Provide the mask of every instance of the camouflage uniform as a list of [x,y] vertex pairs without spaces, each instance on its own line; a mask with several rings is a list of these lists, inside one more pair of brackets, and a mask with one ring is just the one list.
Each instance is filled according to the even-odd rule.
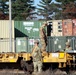
[[[34,73],[38,72],[36,71],[41,72],[42,70],[42,60],[41,62],[42,58],[42,54],[40,48],[38,46],[34,46],[32,53],[33,60],[34,68]],[[37,69],[38,67],[38,71]]]
[[70,42],[66,42],[66,46],[65,51],[70,50],[72,50],[72,47],[70,47]]
[[42,46],[41,51],[46,51],[47,41],[47,39],[45,27],[43,24],[40,28],[40,38],[41,44]]

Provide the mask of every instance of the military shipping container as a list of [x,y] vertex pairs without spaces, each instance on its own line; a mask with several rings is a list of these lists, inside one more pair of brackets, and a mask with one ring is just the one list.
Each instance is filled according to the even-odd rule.
[[47,52],[48,51],[49,52],[53,52],[60,51],[64,50],[66,41],[66,37],[64,36],[50,36],[52,37],[48,37],[47,41],[48,40]]
[[73,24],[73,36],[76,36],[76,19],[74,19],[72,20]]
[[28,47],[27,49],[28,45],[28,38],[26,37],[17,37],[16,40],[16,51],[17,53],[22,52],[28,52]]
[[65,20],[62,21],[62,26],[63,30],[62,28],[63,33],[62,31],[63,35],[64,36],[72,36],[73,34],[73,30],[72,25],[73,27],[72,22],[72,20],[70,19],[67,19]]
[[72,50],[76,50],[76,36],[55,36],[53,37],[52,35],[51,37],[48,37],[47,41],[48,39],[47,51],[50,52],[63,51],[65,51],[66,43],[66,42],[70,42],[70,46],[72,47]]
[[[76,36],[49,36],[47,37],[48,43],[48,44],[46,48],[47,51],[50,52],[64,51],[65,51],[66,43],[68,41],[69,41],[71,46],[73,50],[76,49]],[[37,39],[39,40],[40,43],[40,39],[41,38],[32,37],[28,38],[30,37],[19,37],[17,38],[16,39],[16,52],[32,52],[32,49],[34,45],[34,40]],[[39,47],[41,47],[41,42],[39,45]]]
[[[44,21],[14,21],[15,29],[16,29],[15,33],[17,33],[15,36],[16,37],[20,37],[19,33],[20,34],[23,34],[24,38],[25,36],[28,37],[39,37],[39,29],[43,22]],[[19,31],[20,32],[18,32],[18,31]],[[18,34],[18,35],[17,36],[17,34]]]
[[[9,38],[10,32],[9,20],[0,20],[0,38],[4,38],[3,39],[5,38]],[[12,38],[14,38],[14,21],[12,19],[12,32],[11,35],[12,33]]]
[[50,36],[62,36],[62,20],[52,20],[48,21],[49,26],[48,24],[47,28],[47,35]]
[[[7,38],[3,39],[0,39],[0,53],[5,52],[10,52],[10,45],[9,47],[10,43],[9,45],[9,39],[5,39]],[[12,39],[12,52],[15,52],[15,41],[16,40]]]
[[76,36],[66,36],[67,41],[70,41],[70,44],[73,50],[75,50],[76,48]]
[[62,36],[62,20],[53,20],[53,31],[52,36]]

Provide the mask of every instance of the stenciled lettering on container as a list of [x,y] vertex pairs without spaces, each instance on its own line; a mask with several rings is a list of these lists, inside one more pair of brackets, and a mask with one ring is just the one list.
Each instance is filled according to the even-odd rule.
[[34,22],[23,22],[23,24],[25,27],[25,28],[28,32],[29,34],[31,31],[32,30],[34,31],[32,32],[39,31],[39,29],[35,27],[36,28],[33,28],[34,24]]
[[25,28],[28,32],[29,34],[31,30],[34,25],[34,22],[23,22],[23,24],[25,27]]

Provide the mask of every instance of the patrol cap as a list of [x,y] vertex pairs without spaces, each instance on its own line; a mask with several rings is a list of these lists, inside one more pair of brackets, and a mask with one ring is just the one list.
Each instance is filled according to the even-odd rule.
[[66,45],[70,45],[70,42],[66,42]]
[[39,40],[36,40],[33,42],[39,44]]
[[47,22],[42,22],[45,24],[47,24]]
[[43,22],[43,24],[47,25],[47,22]]

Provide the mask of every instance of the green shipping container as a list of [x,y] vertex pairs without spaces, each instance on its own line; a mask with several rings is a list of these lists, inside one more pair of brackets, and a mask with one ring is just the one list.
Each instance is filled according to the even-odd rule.
[[[26,36],[29,37],[39,37],[39,29],[41,26],[43,22],[44,21],[15,21],[14,25],[15,23],[15,27],[16,31],[15,32],[17,38],[21,32],[22,33],[21,36],[23,33],[24,37]],[[18,32],[19,30],[19,34]],[[17,36],[17,34],[18,34],[18,35]]]
[[15,33],[15,37],[26,37],[25,32],[25,31],[24,27],[22,23],[24,21],[14,21]]
[[57,36],[53,37],[48,37],[48,40],[47,51],[50,52],[63,51],[64,51],[64,50],[66,46],[66,44],[65,46],[66,42],[70,41],[70,45],[72,48],[72,50],[76,50],[76,36]]
[[66,37],[64,36],[65,37],[61,36],[57,36],[53,37],[48,37],[48,43],[47,50],[48,52],[52,52],[61,51],[65,49]]
[[[70,44],[73,50],[75,50],[76,48],[76,36],[59,36],[51,37],[51,36],[47,38],[48,42],[47,48],[46,48],[48,52],[53,52],[60,51],[64,51],[66,45],[65,45],[67,41],[70,41]],[[20,37],[16,38],[16,52],[32,52],[32,49],[34,45],[34,40],[37,39],[40,41],[40,38],[36,38],[30,37],[31,38],[23,37],[18,38]],[[40,46],[41,48],[41,44],[40,42]]]
[[[34,45],[34,42],[36,39],[37,41],[38,39],[40,43],[40,39],[39,37],[29,37],[28,40],[28,52],[32,52],[32,49]],[[41,46],[41,42],[40,44],[39,42],[39,48]]]
[[66,36],[67,41],[70,41],[70,44],[73,50],[76,50],[76,36]]
[[27,46],[27,42],[28,38],[24,37],[20,38],[22,37],[18,38],[16,38],[16,50],[17,54],[19,52],[28,52]]

